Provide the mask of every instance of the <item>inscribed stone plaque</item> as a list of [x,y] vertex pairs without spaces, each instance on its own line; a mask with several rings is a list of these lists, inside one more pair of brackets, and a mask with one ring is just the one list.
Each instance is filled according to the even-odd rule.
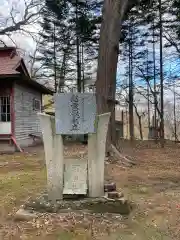
[[67,135],[76,134],[81,134],[94,133],[95,131],[96,106],[96,99],[94,94],[90,93],[59,93],[61,94],[56,94],[54,98],[55,100],[55,112],[56,130],[56,134],[69,134]]
[[87,194],[87,161],[83,160],[71,159],[73,160],[68,159],[65,164],[64,179],[64,187],[63,194],[80,194],[84,195]]

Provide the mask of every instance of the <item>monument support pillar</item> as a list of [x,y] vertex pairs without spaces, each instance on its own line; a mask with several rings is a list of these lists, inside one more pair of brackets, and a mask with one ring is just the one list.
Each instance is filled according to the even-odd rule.
[[102,197],[104,194],[104,169],[105,155],[106,141],[108,126],[110,115],[110,113],[104,113],[106,114],[99,115],[97,121],[97,129],[96,133],[90,134],[88,136],[88,181],[89,197]]
[[39,113],[40,120],[42,131],[44,146],[45,155],[47,172],[47,184],[48,196],[49,200],[54,201],[59,200],[63,198],[63,178],[64,164],[63,147],[63,143],[62,136],[60,135],[56,135],[55,130],[55,118],[46,114],[43,114]]

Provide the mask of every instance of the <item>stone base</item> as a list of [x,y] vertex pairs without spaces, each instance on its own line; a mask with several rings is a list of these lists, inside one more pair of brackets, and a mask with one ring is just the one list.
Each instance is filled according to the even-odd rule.
[[25,209],[32,211],[33,210],[37,212],[46,212],[53,213],[68,212],[79,211],[95,213],[113,213],[123,215],[129,215],[132,209],[133,208],[131,203],[127,200],[123,198],[124,199],[108,199],[107,197],[97,198],[86,198],[75,200],[65,200],[57,201],[54,205],[52,202],[48,201],[48,197],[47,195],[43,195],[35,200],[30,201],[25,204]]

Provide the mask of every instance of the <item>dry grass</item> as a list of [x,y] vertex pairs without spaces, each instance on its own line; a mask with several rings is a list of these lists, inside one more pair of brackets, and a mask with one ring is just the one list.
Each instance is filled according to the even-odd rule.
[[[138,142],[130,146],[128,142],[121,142],[120,144],[126,154],[131,154],[137,163],[136,167],[124,169],[119,164],[108,164],[106,167],[106,177],[117,183],[118,189],[123,191],[127,197],[135,202],[136,208],[128,219],[123,219],[111,220],[111,216],[107,217],[88,215],[81,216],[81,215],[58,215],[53,214],[40,216],[36,222],[14,222],[12,216],[17,209],[26,199],[39,193],[45,189],[46,181],[46,176],[43,161],[44,156],[42,149],[31,149],[30,153],[10,155],[0,155],[0,239],[6,240],[7,239],[33,239],[37,240],[41,239],[50,240],[70,240],[74,239],[81,240],[89,239],[134,240],[158,240],[163,239],[176,240],[180,239],[180,173],[180,152],[179,145],[169,144],[163,149],[158,148],[153,142],[149,143]],[[65,149],[65,155],[76,155],[80,148],[81,155],[85,149],[79,146],[70,146]]]

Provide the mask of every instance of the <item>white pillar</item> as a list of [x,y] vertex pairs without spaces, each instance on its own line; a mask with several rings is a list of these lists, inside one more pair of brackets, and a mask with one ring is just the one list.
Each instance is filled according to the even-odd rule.
[[58,200],[63,198],[63,173],[64,169],[63,144],[62,136],[60,135],[56,135],[55,132],[55,118],[51,116],[44,114],[39,113],[40,120],[43,138],[45,155],[46,164],[47,172],[47,182],[48,194],[49,200],[54,201]]
[[88,178],[89,196],[92,197],[100,197],[104,195],[104,163],[105,159],[106,139],[107,133],[109,120],[110,116],[110,113],[106,113],[98,116],[97,129],[96,133],[88,135]]

